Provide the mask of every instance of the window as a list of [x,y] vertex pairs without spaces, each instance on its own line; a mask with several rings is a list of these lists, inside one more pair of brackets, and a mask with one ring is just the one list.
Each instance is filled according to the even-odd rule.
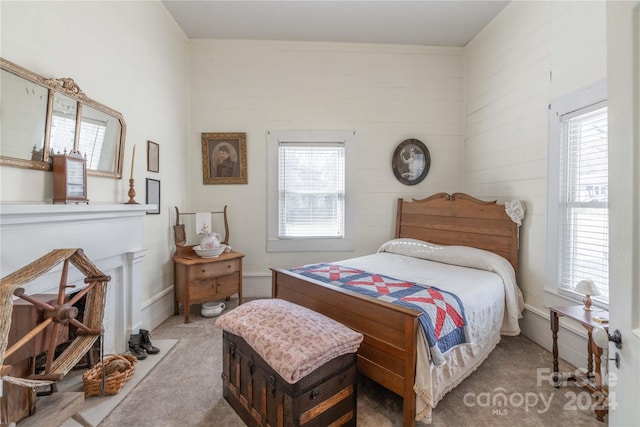
[[353,200],[349,197],[352,180],[349,175],[347,166],[355,137],[354,132],[340,131],[269,131],[267,135],[268,145],[269,190],[268,205],[268,251],[302,251],[353,250],[354,243],[353,216]]
[[52,115],[50,143],[50,147],[54,154],[61,154],[66,151],[67,152],[74,150],[75,127],[76,127],[75,113],[72,115],[55,112]]
[[606,87],[599,85],[559,100],[550,106],[550,127],[548,233],[548,280],[556,286],[562,294],[576,295],[573,290],[578,282],[584,279],[592,279],[602,294],[593,298],[608,301],[609,272],[608,267],[609,249],[608,174],[608,123],[606,99]]
[[[99,169],[99,163],[102,151],[107,125],[105,121],[90,119],[86,117],[82,119],[80,132],[79,147],[79,152],[87,158],[87,169]],[[75,116],[71,116],[55,112],[52,115],[51,137],[50,144],[51,149],[54,154],[69,152],[74,149],[76,125]]]
[[82,118],[79,142],[79,150],[87,159],[87,168],[92,169],[100,169],[99,164],[101,157],[107,125],[107,123],[103,121],[86,118]]

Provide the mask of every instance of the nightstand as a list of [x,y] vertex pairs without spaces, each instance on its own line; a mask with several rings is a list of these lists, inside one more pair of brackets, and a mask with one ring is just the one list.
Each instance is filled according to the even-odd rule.
[[188,251],[189,247],[184,247],[180,254],[173,257],[175,268],[174,315],[179,315],[179,304],[182,303],[184,310],[185,323],[189,323],[190,305],[219,300],[238,293],[239,305],[242,301],[242,261],[244,254],[234,251],[224,253],[215,258],[202,258],[192,251]]
[[[601,348],[596,345],[592,338],[592,332],[594,328],[599,327],[608,330],[608,324],[596,322],[592,317],[596,315],[601,315],[607,311],[603,310],[596,310],[590,311],[584,310],[582,305],[571,306],[550,307],[550,323],[553,341],[553,380],[558,388],[563,381],[579,381],[581,387],[589,391],[595,400],[594,411],[598,420],[603,422],[603,418],[608,412],[606,396],[602,388],[601,373],[601,358],[603,353]],[[581,324],[587,330],[588,338],[587,355],[588,353],[587,368],[587,372],[584,378],[571,375],[567,377],[561,378],[559,372],[557,339],[558,335],[560,317],[566,317]],[[595,360],[595,370],[593,369]]]

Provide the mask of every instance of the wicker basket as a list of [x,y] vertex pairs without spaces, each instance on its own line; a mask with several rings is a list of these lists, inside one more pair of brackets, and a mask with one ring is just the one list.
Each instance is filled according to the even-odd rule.
[[[115,395],[120,391],[135,372],[137,361],[135,356],[128,354],[123,354],[119,355],[112,355],[105,357],[102,363],[98,363],[93,367],[83,374],[84,393],[86,397],[105,395]],[[126,369],[122,372],[117,371],[107,375],[104,382],[104,393],[101,392],[102,383],[103,365],[106,373],[109,371],[109,364],[116,363],[125,365]]]

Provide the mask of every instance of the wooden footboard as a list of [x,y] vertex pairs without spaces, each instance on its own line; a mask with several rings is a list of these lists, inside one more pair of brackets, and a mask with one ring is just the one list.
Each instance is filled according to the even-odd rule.
[[[415,426],[415,396],[413,389],[416,370],[416,338],[419,312],[297,275],[275,267],[272,271],[272,296],[304,306],[336,320],[364,334],[364,340],[358,352],[357,369],[363,374],[404,398],[403,426]],[[395,237],[419,239],[442,245],[464,245],[493,252],[506,258],[517,272],[519,237],[519,226],[507,213],[504,205],[499,205],[494,201],[483,201],[462,193],[439,193],[424,199],[408,201],[398,198]]]
[[415,426],[415,393],[413,389],[416,369],[416,337],[419,312],[411,309],[375,299],[307,278],[302,278],[285,270],[272,268],[272,296],[298,304],[323,314],[363,334],[365,338],[358,351],[357,368],[359,372],[399,395],[403,398],[403,426]]

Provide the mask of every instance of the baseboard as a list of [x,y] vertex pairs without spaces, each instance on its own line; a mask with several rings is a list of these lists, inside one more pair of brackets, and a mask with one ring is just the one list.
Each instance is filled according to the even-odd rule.
[[251,298],[267,298],[271,297],[272,289],[272,278],[271,274],[261,273],[243,274],[243,297]]
[[[578,368],[586,367],[587,361],[587,347],[588,343],[586,330],[579,324],[566,318],[561,318],[557,341],[559,358]],[[549,351],[552,351],[552,335],[550,327],[550,316],[549,311],[544,311],[528,305],[526,305],[523,315],[525,316],[520,322],[521,332],[527,337]]]
[[[141,324],[134,328],[136,332],[140,326],[149,330],[153,330],[173,315],[174,305],[174,288],[172,286],[155,295],[141,304]],[[263,273],[243,274],[243,297],[252,298],[269,298],[271,295],[271,275]],[[130,333],[137,333],[133,331],[127,331]]]
[[168,288],[157,294],[148,300],[143,302],[141,308],[141,319],[142,327],[149,330],[153,330],[161,324],[167,319],[173,315],[174,305],[174,289],[172,285],[170,288]]

